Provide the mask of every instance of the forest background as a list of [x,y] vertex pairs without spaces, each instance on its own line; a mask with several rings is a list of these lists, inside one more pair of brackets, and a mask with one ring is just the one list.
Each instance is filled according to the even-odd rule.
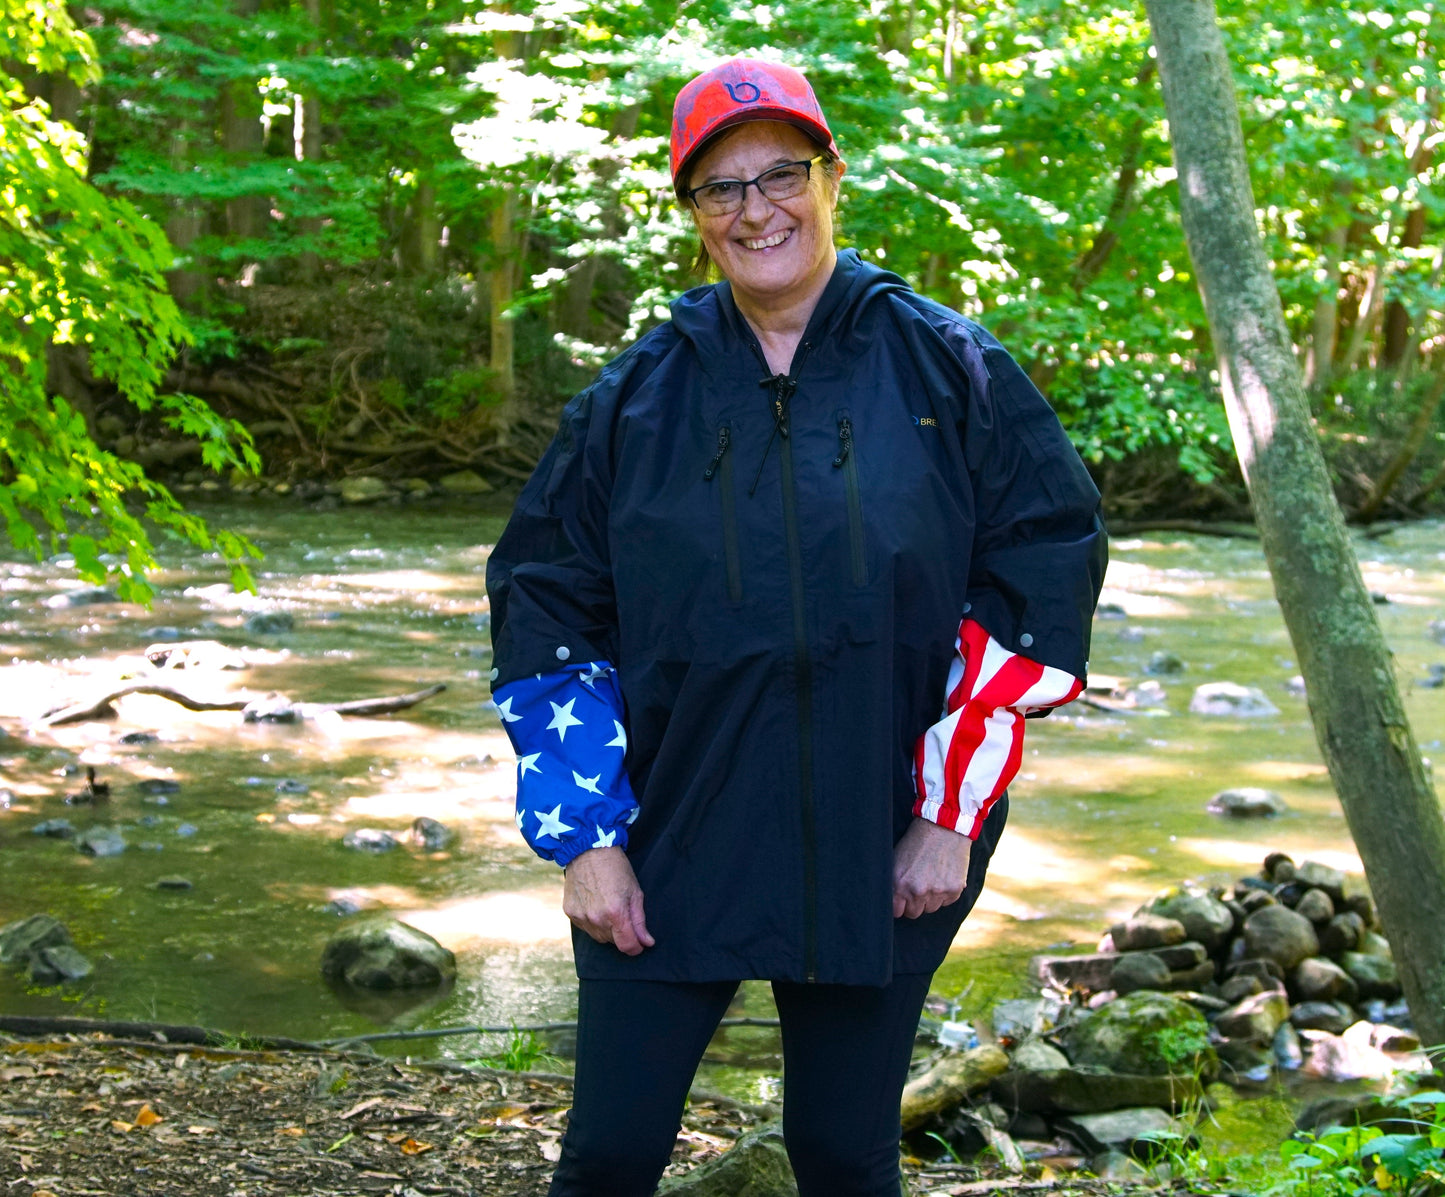
[[[667,301],[693,284],[691,222],[671,197],[666,167],[671,98],[687,77],[736,52],[780,57],[810,74],[848,165],[840,216],[843,241],[996,332],[1048,395],[1102,487],[1110,516],[1235,517],[1247,511],[1218,390],[1215,355],[1180,227],[1163,102],[1143,6],[1084,0],[875,0],[868,4],[544,0],[487,7],[469,0],[97,0],[64,8],[48,0],[3,0],[0,57],[6,135],[0,142],[0,379],[11,392],[0,420],[0,497],[14,540],[27,542],[26,506],[57,528],[70,511],[99,507],[108,524],[73,550],[82,569],[104,548],[138,551],[124,496],[142,492],[153,517],[203,538],[160,483],[204,463],[231,471],[233,486],[360,473],[400,478],[471,468],[497,484],[525,477],[549,438],[559,406],[610,356],[667,315]],[[1442,19],[1434,0],[1233,2],[1219,14],[1238,83],[1257,211],[1339,497],[1356,519],[1417,514],[1445,502],[1445,216],[1440,193]]]

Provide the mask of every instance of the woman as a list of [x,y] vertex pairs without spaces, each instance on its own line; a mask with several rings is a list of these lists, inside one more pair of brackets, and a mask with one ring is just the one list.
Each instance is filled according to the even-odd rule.
[[796,70],[739,58],[694,78],[676,98],[672,143],[673,182],[723,283],[690,291],[673,303],[670,319],[608,365],[572,403],[489,562],[496,703],[519,756],[517,824],[536,851],[562,865],[580,983],[576,1096],[551,1194],[650,1194],[667,1162],[696,1063],[742,978],[771,979],[783,1026],[786,1143],[802,1195],[898,1195],[899,1099],[928,982],[977,896],[1007,810],[1003,790],[1019,766],[1023,718],[1078,694],[1104,560],[1097,493],[1049,407],[1001,347],[985,331],[833,244],[833,216],[844,166],[811,88]]

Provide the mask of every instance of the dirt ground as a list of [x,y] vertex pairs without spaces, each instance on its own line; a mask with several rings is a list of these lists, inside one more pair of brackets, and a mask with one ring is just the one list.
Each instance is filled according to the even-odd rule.
[[[330,1052],[233,1050],[73,1034],[26,1039],[0,1036],[0,1182],[7,1197],[314,1197],[384,1193],[397,1197],[543,1197],[558,1150],[571,1095],[569,1078],[533,1073],[512,1073]],[[1083,1180],[993,1175],[969,1166],[904,1160],[908,1189],[932,1197],[962,1197],[1003,1192],[1118,1193],[1121,1187]],[[777,1112],[693,1094],[668,1174],[684,1173],[725,1151],[738,1136]]]

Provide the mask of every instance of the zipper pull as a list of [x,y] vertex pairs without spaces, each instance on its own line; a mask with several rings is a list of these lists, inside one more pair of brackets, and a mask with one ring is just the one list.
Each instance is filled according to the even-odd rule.
[[851,421],[847,416],[839,420],[839,440],[840,446],[839,453],[832,463],[834,468],[841,468],[845,463],[851,451],[852,439],[852,432]]
[[716,454],[704,471],[703,478],[709,481],[715,476],[730,445],[730,429],[725,425],[719,428]]

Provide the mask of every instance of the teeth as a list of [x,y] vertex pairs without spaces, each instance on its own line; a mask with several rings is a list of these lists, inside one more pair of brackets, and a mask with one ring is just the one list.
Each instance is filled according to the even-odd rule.
[[754,240],[744,240],[743,245],[750,250],[760,250],[780,244],[789,237],[790,232],[786,230],[766,238]]

